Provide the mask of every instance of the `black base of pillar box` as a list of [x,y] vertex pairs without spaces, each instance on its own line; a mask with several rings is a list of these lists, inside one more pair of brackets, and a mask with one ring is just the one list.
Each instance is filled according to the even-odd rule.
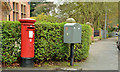
[[34,63],[33,59],[35,58],[21,58],[21,62],[20,66],[23,67],[34,67]]

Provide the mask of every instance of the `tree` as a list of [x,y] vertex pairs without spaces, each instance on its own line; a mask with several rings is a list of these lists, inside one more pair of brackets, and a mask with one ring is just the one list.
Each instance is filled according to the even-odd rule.
[[58,22],[58,18],[53,16],[47,15],[46,15],[43,13],[40,14],[36,17],[31,17],[31,18],[36,20],[38,22],[49,22],[54,23]]
[[30,2],[30,16],[33,17],[34,16],[32,12],[34,11],[36,6],[40,3],[42,2]]
[[36,16],[40,14],[45,13],[47,15],[49,15],[49,13],[54,6],[55,8],[55,4],[54,4],[51,2],[42,2],[34,3],[35,2],[31,3],[31,17]]
[[104,29],[105,19],[105,14],[107,11],[107,15],[110,21],[111,20],[113,19],[113,18],[110,17],[114,16],[114,18],[115,20],[116,19],[116,15],[115,14],[117,11],[117,5],[118,5],[117,3],[103,2],[65,2],[64,4],[59,6],[58,9],[59,9],[59,13],[56,13],[56,15],[60,15],[59,16],[62,20],[60,21],[65,21],[66,19],[71,17],[75,19],[77,21],[75,22],[86,24],[84,23],[88,22],[92,23],[96,31],[98,28],[100,28]]

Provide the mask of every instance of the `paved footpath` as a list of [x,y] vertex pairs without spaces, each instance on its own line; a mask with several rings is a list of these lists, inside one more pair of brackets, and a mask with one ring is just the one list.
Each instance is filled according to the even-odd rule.
[[83,70],[118,70],[118,50],[116,44],[116,38],[110,38],[108,39],[95,42],[93,45],[91,45],[89,53],[88,59],[81,63],[79,63],[79,65],[82,69]]

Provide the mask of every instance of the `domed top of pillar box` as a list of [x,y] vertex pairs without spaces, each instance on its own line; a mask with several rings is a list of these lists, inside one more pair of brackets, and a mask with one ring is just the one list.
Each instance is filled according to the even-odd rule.
[[23,18],[18,20],[22,23],[35,23],[37,21],[35,19],[27,18]]

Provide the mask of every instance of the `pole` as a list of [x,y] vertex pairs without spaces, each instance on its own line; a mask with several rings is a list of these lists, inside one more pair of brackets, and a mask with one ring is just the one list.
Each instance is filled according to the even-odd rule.
[[74,43],[71,43],[70,47],[71,49],[71,53],[70,54],[71,60],[70,65],[73,66],[74,64]]
[[105,19],[105,40],[106,38],[106,25],[107,21],[106,23],[107,19],[107,12],[106,10]]
[[107,21],[108,19],[107,24],[107,31],[108,33],[108,29],[109,21],[109,16],[107,14]]

